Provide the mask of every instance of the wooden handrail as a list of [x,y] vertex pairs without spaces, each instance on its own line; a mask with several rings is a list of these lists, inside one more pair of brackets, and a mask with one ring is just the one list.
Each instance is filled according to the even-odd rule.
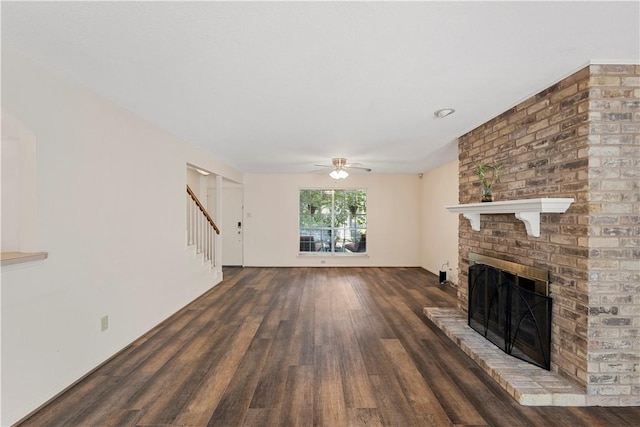
[[209,223],[213,228],[215,230],[216,234],[220,234],[220,230],[219,229],[208,213],[204,207],[200,202],[195,194],[190,188],[187,184],[187,192],[207,219]]

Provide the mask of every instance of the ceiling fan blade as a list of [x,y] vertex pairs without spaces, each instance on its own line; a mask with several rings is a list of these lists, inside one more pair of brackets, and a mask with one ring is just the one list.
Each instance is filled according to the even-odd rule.
[[359,170],[363,170],[367,172],[371,172],[372,170],[373,169],[369,168],[358,166],[350,166],[346,167],[347,170],[354,169]]
[[338,157],[340,158],[332,158],[332,165],[328,165],[314,164],[315,167],[323,168],[324,169],[310,171],[310,173],[331,171],[334,170],[359,170],[369,172],[371,172],[372,168],[363,167],[361,163],[347,163],[347,158]]

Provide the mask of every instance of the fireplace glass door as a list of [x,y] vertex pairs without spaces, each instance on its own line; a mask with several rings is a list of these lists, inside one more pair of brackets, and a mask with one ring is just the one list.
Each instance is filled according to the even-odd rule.
[[468,322],[471,327],[508,354],[549,370],[550,366],[550,344],[552,301],[546,294],[548,283],[543,280],[525,277],[514,271],[507,271],[492,265],[476,262],[469,267],[469,301]]

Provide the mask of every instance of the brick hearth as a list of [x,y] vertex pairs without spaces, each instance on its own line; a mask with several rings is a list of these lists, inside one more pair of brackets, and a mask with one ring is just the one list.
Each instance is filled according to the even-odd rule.
[[545,370],[506,354],[467,325],[467,318],[456,309],[432,307],[425,307],[424,314],[485,371],[489,375],[519,403],[526,406],[637,406],[637,401],[629,399],[622,401],[617,397],[589,395],[565,378],[554,372]]

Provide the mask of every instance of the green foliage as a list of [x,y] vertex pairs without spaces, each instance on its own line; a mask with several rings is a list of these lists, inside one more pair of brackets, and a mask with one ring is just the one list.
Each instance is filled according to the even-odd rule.
[[302,189],[300,192],[299,207],[301,228],[320,227],[331,227],[332,208],[335,217],[333,227],[352,227],[356,225],[366,226],[366,191],[357,189],[337,190],[313,189]]
[[335,197],[336,220],[335,226],[351,226],[350,221],[355,220],[356,223],[362,225],[366,224],[366,192],[363,190],[336,190]]
[[301,227],[331,227],[331,215],[332,195],[330,191],[324,190],[308,189],[304,189],[300,191],[300,206],[299,210],[300,214],[300,223]]
[[476,173],[480,179],[483,189],[490,190],[493,184],[498,181],[503,165],[494,162],[494,163],[490,165],[477,161],[479,162],[475,162]]

